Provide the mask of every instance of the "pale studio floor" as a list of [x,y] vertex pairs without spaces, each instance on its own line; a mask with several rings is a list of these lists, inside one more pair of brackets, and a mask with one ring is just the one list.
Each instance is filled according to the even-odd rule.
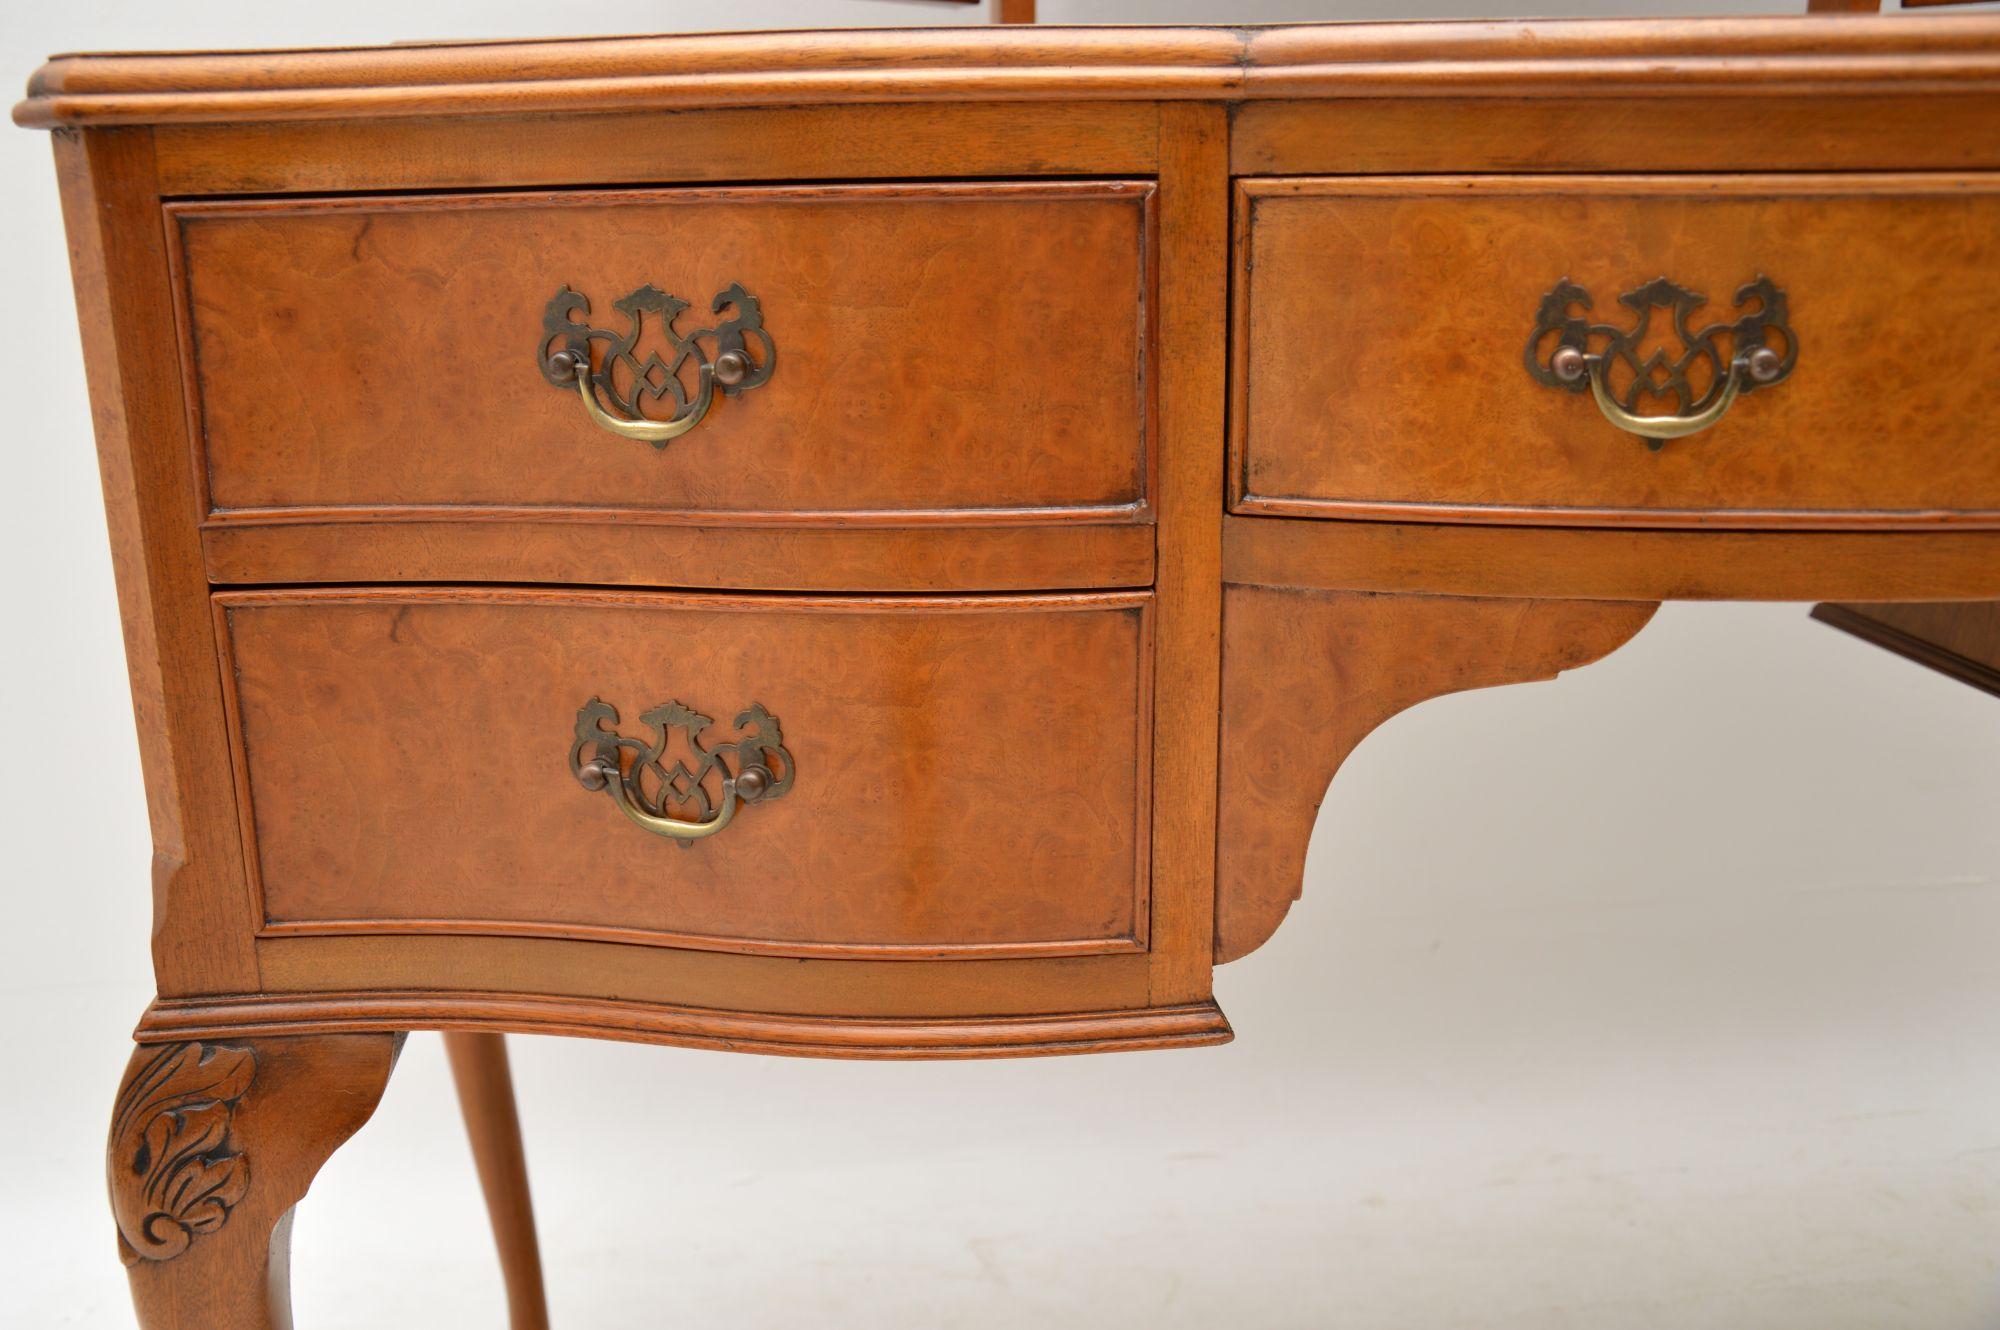
[[[1671,607],[1625,651],[1559,683],[1446,698],[1396,720],[1356,753],[1321,818],[1305,900],[1269,947],[1218,976],[1240,1040],[1219,1050],[1021,1063],[910,1066],[805,1062],[551,1040],[515,1041],[557,1323],[566,1330],[661,1327],[1194,1328],[1364,1327],[1368,1330],[1984,1330],[2000,1318],[2000,704],[1816,625],[1794,607]],[[129,1325],[96,1170],[103,1119],[143,990],[143,853],[132,825],[53,845],[69,806],[45,783],[17,778],[4,804],[16,818],[0,991],[13,1015],[0,1029],[0,1325],[39,1328]],[[380,1114],[324,1173],[298,1221],[297,1297],[303,1330],[502,1326],[498,1287],[436,1037],[414,1036]],[[23,920],[23,900],[54,892],[87,916]],[[101,682],[104,733],[117,733],[116,699]],[[26,736],[60,733],[54,708]]]

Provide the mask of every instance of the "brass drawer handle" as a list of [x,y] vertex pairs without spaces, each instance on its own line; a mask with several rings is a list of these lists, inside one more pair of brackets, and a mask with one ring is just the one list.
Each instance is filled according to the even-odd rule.
[[[759,387],[769,379],[775,367],[775,342],[764,328],[759,302],[734,282],[711,301],[711,314],[731,308],[732,316],[716,325],[682,334],[674,325],[689,303],[647,284],[612,303],[629,323],[623,333],[594,328],[588,322],[590,302],[565,284],[546,305],[537,360],[545,379],[559,387],[576,386],[589,420],[622,437],[649,442],[657,448],[695,428],[709,411],[717,385],[727,397]],[[664,355],[655,348],[643,360],[636,353],[650,313],[664,334]],[[644,405],[670,400],[673,412],[664,418],[647,414]],[[692,361],[696,379],[692,395],[680,376]],[[754,338],[762,354],[753,359],[748,348]],[[593,363],[591,342],[605,344]]]
[[[1731,321],[1690,328],[1691,314],[1708,302],[1706,297],[1661,277],[1618,297],[1636,318],[1632,329],[1591,322],[1580,313],[1593,305],[1588,291],[1565,278],[1542,298],[1524,356],[1528,372],[1539,383],[1579,393],[1587,390],[1606,419],[1658,449],[1667,441],[1692,435],[1717,423],[1740,396],[1787,378],[1797,362],[1798,342],[1788,323],[1786,294],[1761,275],[1736,293],[1737,308],[1755,300],[1755,307]],[[1642,357],[1654,309],[1670,310],[1677,353],[1659,345]],[[1640,398],[1674,398],[1678,411],[1665,415],[1640,414],[1637,409]],[[1612,385],[1613,369],[1622,365],[1631,377],[1621,392]],[[1727,359],[1719,343],[1727,340]],[[1775,335],[1782,350],[1770,345]]]
[[[738,806],[781,798],[793,784],[796,764],[784,744],[779,723],[761,704],[753,704],[733,722],[741,737],[731,742],[709,745],[702,739],[714,721],[676,701],[654,707],[639,718],[655,732],[647,742],[617,735],[617,709],[595,697],[578,710],[569,759],[571,772],[586,789],[606,791],[624,816],[645,830],[687,845],[718,833],[731,824]],[[676,731],[685,732],[687,752],[695,765],[677,756],[668,764],[665,756]],[[672,815],[676,808],[692,812],[690,819]]]

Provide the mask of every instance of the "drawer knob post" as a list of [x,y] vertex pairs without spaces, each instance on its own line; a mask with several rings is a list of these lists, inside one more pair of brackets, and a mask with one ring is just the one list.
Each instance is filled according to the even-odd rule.
[[[1605,418],[1657,450],[1668,440],[1686,437],[1715,425],[1742,394],[1783,381],[1796,365],[1799,344],[1788,323],[1786,294],[1766,277],[1760,276],[1737,291],[1738,318],[1694,329],[1690,317],[1708,298],[1662,277],[1618,297],[1634,314],[1633,327],[1591,322],[1584,314],[1593,304],[1588,291],[1565,278],[1542,298],[1524,356],[1529,374],[1540,383],[1578,393],[1587,391]],[[1644,351],[1654,310],[1668,310],[1672,327],[1665,340],[1679,345]],[[1679,409],[1673,414],[1645,415],[1636,410],[1641,397],[1673,398]],[[1614,378],[1626,380],[1622,388],[1614,386]]]
[[[660,447],[695,428],[709,413],[717,387],[728,397],[760,387],[775,369],[776,344],[763,326],[761,306],[739,283],[732,283],[711,301],[711,314],[731,313],[711,327],[682,332],[677,321],[690,304],[648,283],[612,303],[629,325],[621,332],[596,328],[588,322],[591,305],[586,296],[564,285],[545,307],[537,360],[543,376],[554,386],[577,389],[587,418],[606,431]],[[650,326],[659,329],[643,357],[639,347]],[[671,405],[665,417],[648,412],[647,403]],[[691,366],[695,380],[691,391],[683,377]],[[761,354],[753,358],[749,349],[754,340]],[[594,359],[592,342],[600,344]]]
[[[729,827],[739,806],[780,798],[790,789],[797,768],[776,720],[761,704],[753,704],[735,718],[738,739],[714,744],[704,740],[714,720],[675,700],[649,710],[640,718],[654,733],[648,741],[619,736],[617,709],[595,697],[578,710],[570,757],[571,773],[586,790],[605,791],[625,818],[647,831],[689,846]],[[668,757],[676,734],[685,734],[685,755]],[[675,816],[678,809],[693,813],[692,817]]]

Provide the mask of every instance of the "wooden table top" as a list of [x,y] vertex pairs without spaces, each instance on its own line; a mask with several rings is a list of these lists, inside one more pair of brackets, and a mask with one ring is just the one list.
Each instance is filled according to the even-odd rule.
[[1017,27],[788,32],[425,44],[281,51],[73,54],[57,55],[34,75],[13,117],[26,127],[518,113],[556,108],[611,110],[741,105],[970,100],[1222,100],[1473,95],[1565,97],[1586,91],[1754,96],[1812,90],[1979,91],[2000,86],[2000,14],[1681,19],[1442,21],[1226,27]]

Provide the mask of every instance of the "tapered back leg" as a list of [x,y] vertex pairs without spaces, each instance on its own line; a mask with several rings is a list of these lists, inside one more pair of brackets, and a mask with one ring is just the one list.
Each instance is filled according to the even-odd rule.
[[468,1032],[446,1032],[443,1037],[492,1226],[508,1300],[511,1330],[546,1330],[549,1324],[539,1250],[518,1115],[504,1035]]

